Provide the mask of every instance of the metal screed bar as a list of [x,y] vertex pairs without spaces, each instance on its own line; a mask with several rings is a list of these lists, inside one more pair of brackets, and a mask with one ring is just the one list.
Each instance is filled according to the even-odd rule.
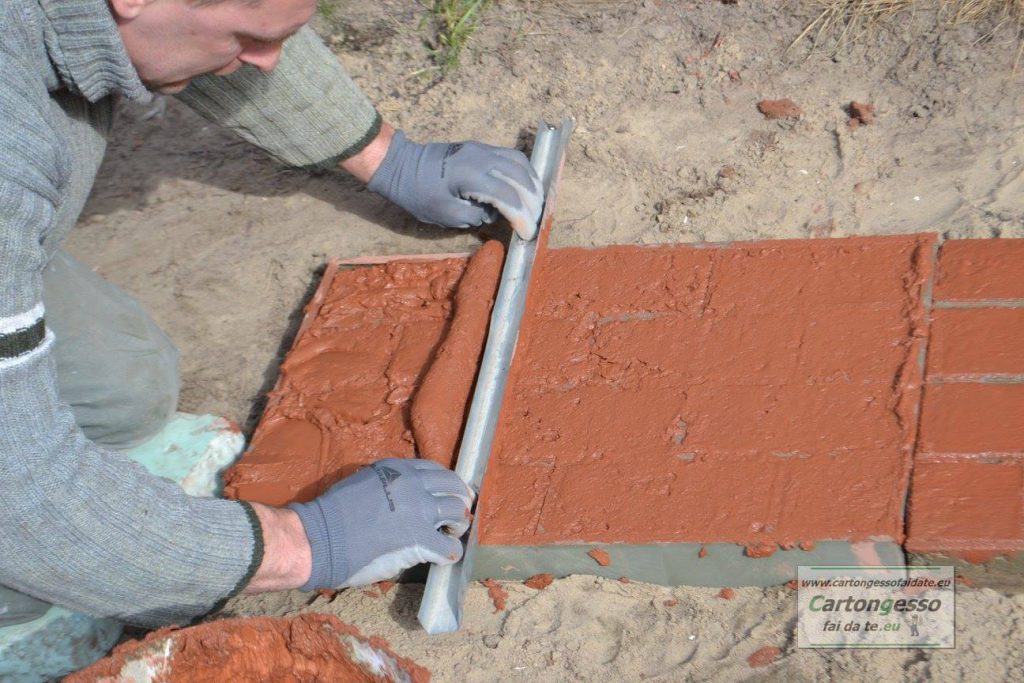
[[[545,195],[544,209],[536,238],[528,242],[512,235],[490,321],[488,336],[456,465],[456,472],[478,495],[485,474],[510,367],[514,353],[538,242],[549,225],[554,206],[554,193],[573,126],[573,120],[566,118],[557,126],[540,121],[530,163],[541,179]],[[471,577],[477,542],[477,527],[475,519],[468,533],[463,560],[450,566],[431,565],[418,616],[419,621],[429,635],[458,631],[461,623],[465,589]]]

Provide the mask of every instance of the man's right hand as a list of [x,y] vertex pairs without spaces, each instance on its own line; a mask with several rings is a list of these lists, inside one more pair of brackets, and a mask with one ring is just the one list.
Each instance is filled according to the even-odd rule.
[[320,497],[309,503],[288,505],[300,519],[311,549],[311,574],[301,590],[330,589],[368,584],[395,577],[401,571],[418,563],[452,564],[461,558],[464,549],[458,538],[468,530],[473,494],[467,485],[453,472],[430,460],[390,458],[379,461],[338,482]]

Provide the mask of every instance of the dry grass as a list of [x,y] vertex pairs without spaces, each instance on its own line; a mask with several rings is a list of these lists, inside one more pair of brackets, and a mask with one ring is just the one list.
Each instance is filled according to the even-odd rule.
[[952,25],[983,21],[991,22],[994,27],[992,33],[1008,25],[1014,30],[1017,40],[1014,73],[1019,67],[1024,50],[1024,0],[816,0],[822,9],[791,44],[790,49],[805,40],[810,40],[814,49],[829,44],[832,54],[840,53],[859,40],[879,21],[923,6],[938,7]]

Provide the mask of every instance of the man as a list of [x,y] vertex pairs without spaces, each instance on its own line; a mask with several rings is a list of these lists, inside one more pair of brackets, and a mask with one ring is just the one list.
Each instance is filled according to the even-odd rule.
[[94,275],[57,246],[79,216],[102,157],[116,96],[146,102],[153,92],[175,94],[204,117],[227,126],[290,166],[341,167],[423,221],[455,227],[476,226],[503,214],[523,237],[531,237],[542,203],[539,183],[522,153],[475,143],[418,145],[385,123],[306,24],[315,11],[315,0],[5,0],[0,9],[0,373],[0,678],[47,679],[88,663],[119,636],[121,621],[147,626],[187,622],[241,591],[332,588],[380,581],[417,562],[450,563],[461,557],[461,544],[443,529],[464,533],[472,492],[452,473],[426,461],[388,461],[400,477],[380,477],[372,467],[357,472],[311,503],[281,508],[185,495],[173,482],[152,475],[124,454],[159,439],[176,407],[178,379],[174,347],[131,298]]

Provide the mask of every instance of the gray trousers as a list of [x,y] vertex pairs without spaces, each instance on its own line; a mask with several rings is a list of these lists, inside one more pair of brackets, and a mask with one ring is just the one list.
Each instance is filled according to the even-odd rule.
[[[135,299],[59,248],[44,272],[44,300],[46,325],[55,335],[53,354],[57,367],[58,390],[62,400],[70,405],[77,423],[90,440],[113,449],[128,449],[156,435],[175,412],[180,384],[177,348]],[[0,627],[26,622],[39,617],[50,608],[48,603],[0,586]]]

